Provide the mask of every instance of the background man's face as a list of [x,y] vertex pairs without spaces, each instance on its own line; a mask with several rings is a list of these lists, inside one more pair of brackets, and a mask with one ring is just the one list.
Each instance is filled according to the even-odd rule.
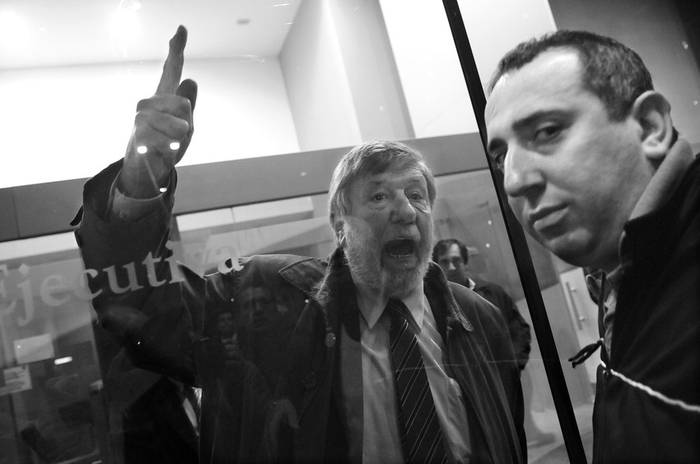
[[415,287],[426,271],[430,254],[432,239],[432,214],[426,179],[416,167],[408,169],[393,170],[356,180],[349,188],[350,212],[342,218],[347,242],[345,250],[354,280],[371,288],[382,289],[392,296],[401,296]]
[[601,99],[581,87],[581,66],[576,52],[560,48],[545,52],[527,65],[500,78],[488,102],[485,114],[489,139],[489,155],[502,159],[504,174],[504,186],[512,208],[527,231],[541,243],[564,260],[579,266],[614,267],[617,257],[617,246],[622,228],[651,175],[651,171],[642,154],[639,126],[632,116],[618,122],[610,121]]
[[465,285],[468,279],[467,268],[459,248],[458,244],[453,244],[443,253],[438,256],[438,263],[449,281]]
[[219,335],[227,337],[232,335],[234,332],[234,318],[232,314],[228,313],[223,313],[218,315],[217,320],[217,330]]

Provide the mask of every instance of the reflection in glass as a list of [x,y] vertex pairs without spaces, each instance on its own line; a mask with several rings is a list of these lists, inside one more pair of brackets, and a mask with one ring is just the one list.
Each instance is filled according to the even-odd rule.
[[[194,138],[179,168],[175,219],[168,247],[199,276],[244,265],[243,256],[278,252],[323,258],[332,253],[336,239],[328,226],[326,193],[333,165],[346,148],[373,139],[406,140],[420,147],[437,175],[439,195],[434,209],[435,239],[455,237],[479,253],[469,259],[479,277],[502,286],[528,324],[532,325],[482,149],[465,143],[461,137],[477,131],[441,2],[366,1],[274,0],[193,3],[120,1],[90,2],[76,0],[49,5],[32,2],[4,2],[0,7],[0,89],[4,97],[1,118],[4,150],[13,157],[0,174],[0,315],[2,362],[0,381],[0,462],[98,461],[123,462],[170,460],[193,461],[203,434],[224,430],[237,439],[225,442],[222,457],[237,449],[247,457],[260,450],[244,449],[247,438],[231,419],[269,401],[284,366],[278,333],[291,333],[305,303],[285,294],[261,294],[260,283],[251,278],[250,290],[216,308],[201,322],[207,339],[195,354],[211,361],[200,365],[227,371],[216,385],[205,385],[154,369],[135,366],[110,327],[99,324],[88,302],[97,293],[85,283],[95,275],[81,265],[72,234],[58,236],[75,212],[83,181],[47,187],[39,183],[89,177],[124,155],[137,101],[154,93],[169,38],[180,22],[190,29],[183,75],[199,82]],[[533,242],[531,251],[584,444],[589,448],[594,358],[575,370],[565,360],[597,336],[596,309],[588,302],[581,269],[565,264]],[[508,41],[516,42],[559,25],[592,28],[601,22],[570,2],[509,2],[509,8],[494,8],[464,1],[465,19],[483,75],[488,76]],[[537,342],[533,337],[529,359],[521,375],[525,396],[529,462],[567,462]],[[254,403],[227,403],[219,415],[205,415],[207,387],[211,393],[254,390]],[[693,134],[697,105],[673,82],[661,85],[679,89],[672,105],[685,115],[678,123],[684,133]],[[292,428],[301,420],[283,400],[268,412],[277,425]],[[115,289],[146,284],[148,274],[141,280],[115,280]],[[662,17],[658,9],[633,9],[645,17]],[[683,63],[684,80],[695,82],[693,67]],[[52,246],[26,237],[44,235]],[[55,192],[31,201],[32,192]],[[248,432],[263,435],[266,430],[259,424]],[[143,272],[149,265],[139,261],[133,272]],[[493,24],[506,25],[494,37]],[[274,443],[281,450],[293,443]],[[658,58],[677,56],[663,51]]]

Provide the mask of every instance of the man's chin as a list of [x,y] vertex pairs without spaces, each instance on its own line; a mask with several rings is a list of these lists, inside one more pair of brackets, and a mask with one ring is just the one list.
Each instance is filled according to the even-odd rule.
[[541,244],[559,258],[568,263],[575,266],[583,267],[592,265],[595,260],[593,247],[587,242],[580,240],[576,240],[570,236],[563,236],[540,241]]
[[389,295],[396,297],[400,297],[408,293],[419,286],[427,270],[427,261],[421,260],[413,255],[412,259],[404,258],[397,260],[383,260],[382,284]]

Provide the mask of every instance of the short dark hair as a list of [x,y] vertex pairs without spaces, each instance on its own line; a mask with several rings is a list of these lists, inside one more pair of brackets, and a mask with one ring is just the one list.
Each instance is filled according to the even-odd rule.
[[457,239],[453,238],[449,238],[440,240],[436,243],[433,249],[432,260],[437,263],[439,256],[445,253],[449,250],[452,245],[457,245],[460,251],[463,261],[465,265],[468,263],[469,257],[468,249],[462,242]]
[[628,115],[636,98],[644,92],[653,89],[653,85],[651,75],[638,54],[626,46],[611,38],[584,31],[559,30],[521,43],[511,50],[500,61],[487,87],[489,94],[500,78],[508,72],[519,69],[532,61],[542,53],[554,48],[568,48],[577,52],[583,70],[581,78],[583,87],[598,97],[604,104],[611,120],[620,121]]

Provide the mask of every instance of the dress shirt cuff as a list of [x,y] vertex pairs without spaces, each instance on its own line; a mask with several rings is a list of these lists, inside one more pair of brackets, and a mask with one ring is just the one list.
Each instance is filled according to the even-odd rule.
[[117,175],[114,180],[110,189],[108,204],[108,216],[110,221],[115,219],[128,222],[136,221],[146,216],[159,206],[164,194],[160,193],[154,197],[142,199],[134,198],[127,196],[119,189],[118,184],[120,175]]

